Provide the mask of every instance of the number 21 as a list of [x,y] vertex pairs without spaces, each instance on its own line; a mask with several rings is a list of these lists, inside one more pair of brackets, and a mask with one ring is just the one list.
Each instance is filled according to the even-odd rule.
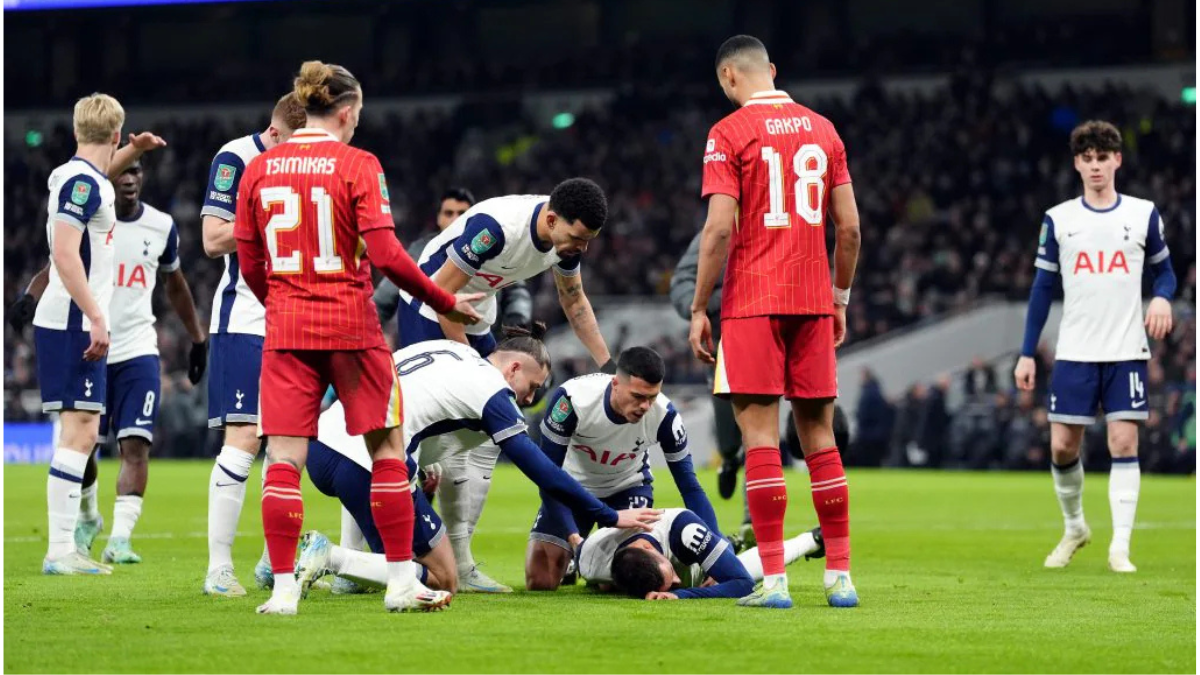
[[[815,144],[805,144],[792,157],[792,168],[797,177],[794,186],[796,210],[802,219],[814,227],[822,223],[823,207],[823,183],[827,168],[827,156],[822,148]],[[764,226],[770,228],[791,227],[790,216],[786,209],[783,182],[782,155],[772,147],[764,146],[761,151],[762,160],[767,162],[769,175],[769,210],[764,216]]]
[[[284,258],[279,255],[278,234],[297,229],[301,222],[300,197],[291,187],[268,187],[261,190],[260,197],[264,211],[279,203],[284,207],[281,212],[272,215],[266,226],[266,241],[271,259],[273,272],[281,274],[296,274],[302,271],[301,253],[298,249]],[[314,270],[319,273],[336,273],[344,270],[342,258],[336,253],[336,239],[333,226],[332,200],[324,187],[312,187],[311,200],[316,206],[319,254],[313,258]]]

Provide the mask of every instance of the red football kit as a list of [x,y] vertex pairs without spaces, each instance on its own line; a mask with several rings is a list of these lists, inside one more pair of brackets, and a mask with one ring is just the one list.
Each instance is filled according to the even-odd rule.
[[832,315],[834,311],[828,253],[825,243],[825,216],[831,189],[850,181],[844,145],[830,122],[778,90],[755,94],[743,107],[718,122],[711,130],[705,147],[702,196],[725,194],[739,201],[740,214],[731,240],[722,293],[721,334],[714,390],[717,394],[749,394],[782,395],[791,398],[821,398],[837,396]]
[[357,435],[402,424],[400,388],[372,300],[373,285],[366,253],[369,245],[371,260],[396,282],[444,312],[454,307],[454,296],[438,288],[402,250],[395,238],[385,177],[378,159],[371,153],[348,146],[323,129],[300,129],[287,141],[261,154],[248,165],[238,195],[235,230],[244,277],[266,308],[260,420],[263,435],[316,436],[321,399],[330,383],[344,403],[348,433]]

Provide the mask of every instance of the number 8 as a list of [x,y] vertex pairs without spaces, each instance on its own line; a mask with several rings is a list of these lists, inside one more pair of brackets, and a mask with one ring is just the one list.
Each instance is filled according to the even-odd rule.
[[153,408],[155,400],[155,393],[152,391],[147,391],[146,397],[142,412],[143,416],[150,417],[153,413]]

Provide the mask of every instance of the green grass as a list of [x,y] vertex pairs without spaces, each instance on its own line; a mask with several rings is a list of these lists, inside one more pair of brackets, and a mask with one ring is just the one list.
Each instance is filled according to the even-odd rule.
[[[448,612],[431,615],[388,615],[379,596],[335,597],[316,591],[296,617],[262,617],[253,613],[264,592],[235,600],[208,598],[199,593],[206,565],[206,490],[209,462],[160,462],[153,465],[151,488],[134,543],[146,561],[107,578],[42,577],[45,521],[45,467],[5,466],[4,670],[16,672],[1196,672],[1195,482],[1191,479],[1144,477],[1134,551],[1139,573],[1122,577],[1106,571],[1108,512],[1105,475],[1091,474],[1085,494],[1095,540],[1066,571],[1043,570],[1040,563],[1059,537],[1060,523],[1048,475],[854,471],[851,477],[854,577],[864,603],[856,610],[829,609],[820,590],[821,564],[798,562],[789,571],[796,608],[790,611],[742,609],[730,601],[645,602],[588,593],[582,586],[552,594],[517,593],[507,597],[459,596]],[[501,467],[475,544],[476,556],[497,579],[520,586],[527,529],[534,515],[536,492],[514,469]],[[247,502],[235,555],[241,578],[249,587],[261,540],[256,486]],[[792,534],[815,525],[806,476],[789,473],[792,498],[787,531]],[[308,484],[306,525],[337,535],[338,509]],[[114,462],[101,466],[102,506],[107,520],[111,515]],[[715,504],[727,528],[740,520],[740,501]],[[660,506],[680,503],[663,472]]]

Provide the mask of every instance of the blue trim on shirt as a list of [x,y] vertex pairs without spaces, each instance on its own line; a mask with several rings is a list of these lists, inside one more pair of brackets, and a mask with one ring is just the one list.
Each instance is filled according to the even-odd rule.
[[265,146],[261,139],[261,135],[258,133],[254,133],[250,136],[260,153],[265,152],[267,148]]
[[239,273],[239,265],[237,253],[229,253],[228,279],[222,293],[223,298],[217,332],[221,334],[228,332],[230,320],[237,294],[237,288]]
[[407,453],[412,454],[420,443],[425,439],[450,433],[464,429],[480,432],[484,429],[480,419],[445,419],[434,423],[414,435],[407,445]]
[[[91,251],[91,240],[90,233],[85,230],[80,242],[80,255],[85,271],[85,277],[90,281]],[[68,311],[68,319],[66,328],[69,330],[83,330],[82,325],[83,312],[72,297]]]
[[612,389],[611,380],[605,390],[603,397],[603,405],[605,413],[609,420],[615,424],[628,424],[626,419],[618,415],[616,411],[612,408],[610,400]]
[[1097,213],[1108,213],[1120,206],[1122,198],[1120,192],[1118,194],[1116,202],[1110,207],[1102,209],[1094,208],[1087,203],[1085,196],[1081,196],[1080,199],[1083,206],[1090,211]]
[[70,161],[80,161],[86,164],[99,174],[101,176],[107,176],[107,173],[105,171],[101,171],[98,167],[86,159],[76,155],[77,156],[72,156]]
[[145,205],[139,200],[137,204],[137,209],[132,217],[124,218],[119,215],[117,216],[117,220],[121,222],[133,222],[139,220],[144,213]]
[[553,242],[543,245],[539,238],[537,231],[537,223],[542,207],[549,202],[543,202],[536,205],[533,212],[530,223],[530,234],[532,243],[537,250],[544,253],[550,251],[553,246]]

